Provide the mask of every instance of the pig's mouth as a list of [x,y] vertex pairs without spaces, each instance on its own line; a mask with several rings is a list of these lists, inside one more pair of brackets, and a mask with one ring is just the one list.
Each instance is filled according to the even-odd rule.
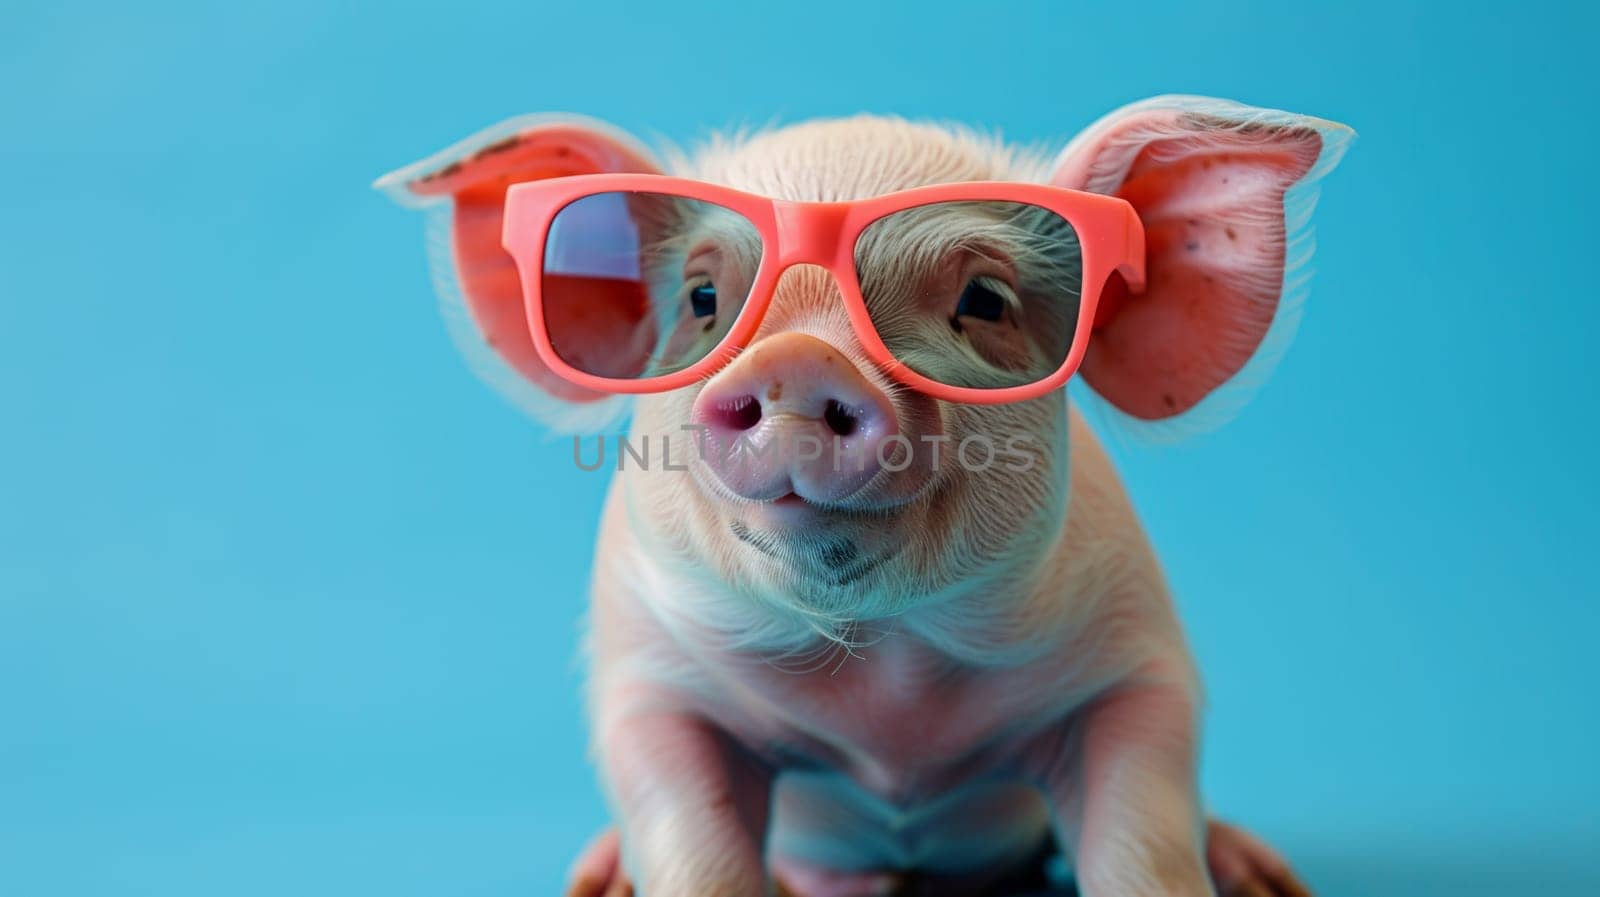
[[864,556],[858,541],[846,536],[833,536],[795,541],[782,538],[773,533],[754,530],[742,520],[736,518],[729,522],[730,533],[738,540],[764,555],[809,578],[821,580],[835,587],[844,587],[860,581],[895,554],[895,548],[873,555]]

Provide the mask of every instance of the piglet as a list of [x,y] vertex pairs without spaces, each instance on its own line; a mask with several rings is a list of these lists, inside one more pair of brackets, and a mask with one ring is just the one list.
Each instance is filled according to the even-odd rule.
[[[1281,857],[1241,830],[1206,818],[1195,775],[1202,690],[1156,558],[1098,437],[1062,392],[1013,404],[973,405],[937,400],[895,382],[863,352],[828,273],[799,265],[785,271],[759,332],[729,364],[695,385],[630,401],[556,377],[533,348],[515,266],[501,244],[506,188],[518,182],[580,174],[665,171],[666,166],[638,141],[594,120],[540,117],[512,120],[379,181],[402,203],[435,209],[434,279],[466,312],[455,316],[461,343],[483,372],[537,418],[561,432],[598,431],[631,412],[630,443],[652,447],[649,463],[627,456],[609,491],[595,560],[588,653],[593,744],[616,822],[575,865],[572,895],[642,893],[650,897],[1000,895],[1044,886],[1044,862],[1060,854],[1085,897],[1306,894]],[[672,173],[788,201],[847,201],[925,185],[981,180],[1039,182],[1118,196],[1130,202],[1145,227],[1147,287],[1137,294],[1111,279],[1079,374],[1104,406],[1098,421],[1164,437],[1216,422],[1267,368],[1291,330],[1313,183],[1336,164],[1352,132],[1329,121],[1198,97],[1159,97],[1110,113],[1049,159],[972,132],[874,116],[818,121],[711,142],[694,156],[673,156]],[[748,452],[729,465],[707,445],[852,438],[852,464],[830,465],[799,451]],[[975,434],[998,440],[1007,457],[986,465],[955,458],[953,449]],[[896,271],[895,245],[875,245],[877,271]],[[878,450],[889,437],[901,437],[915,458]],[[964,338],[954,293],[947,339]],[[597,344],[572,349],[598,358],[622,348]]]

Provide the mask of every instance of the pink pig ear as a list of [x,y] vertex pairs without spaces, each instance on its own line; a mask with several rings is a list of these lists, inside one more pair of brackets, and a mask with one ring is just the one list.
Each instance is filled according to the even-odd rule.
[[1119,279],[1109,283],[1081,371],[1084,381],[1116,409],[1141,422],[1165,421],[1188,412],[1184,424],[1213,425],[1230,414],[1267,373],[1293,331],[1305,279],[1302,267],[1310,257],[1309,221],[1316,181],[1336,164],[1354,132],[1333,122],[1207,98],[1172,96],[1147,100],[1109,114],[1064,149],[1051,180],[1056,185],[1120,196],[1133,204],[1145,226],[1147,289],[1129,296]]
[[626,409],[623,398],[584,390],[556,376],[538,359],[527,324],[520,284],[514,261],[500,245],[505,194],[512,184],[545,178],[598,173],[658,173],[661,167],[638,141],[604,123],[573,116],[534,115],[515,118],[478,133],[432,156],[383,176],[373,185],[403,205],[428,210],[428,250],[434,283],[456,343],[479,374],[542,423],[562,431],[595,430],[617,419]]

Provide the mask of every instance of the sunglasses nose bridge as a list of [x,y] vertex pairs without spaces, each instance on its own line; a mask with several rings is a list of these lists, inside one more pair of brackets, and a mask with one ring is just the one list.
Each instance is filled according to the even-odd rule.
[[779,261],[782,269],[799,264],[808,264],[831,268],[837,256],[839,241],[849,207],[848,203],[777,202],[775,206],[779,240]]

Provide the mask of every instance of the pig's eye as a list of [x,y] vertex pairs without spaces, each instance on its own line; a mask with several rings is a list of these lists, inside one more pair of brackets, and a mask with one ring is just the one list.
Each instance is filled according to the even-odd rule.
[[968,318],[991,322],[1000,321],[1009,300],[1010,288],[995,278],[984,276],[974,278],[967,283],[960,296],[953,316],[950,320],[952,328],[958,332],[962,330],[961,319]]
[[692,287],[689,292],[689,301],[693,316],[697,318],[704,318],[714,316],[716,311],[717,292],[715,286],[709,282]]

